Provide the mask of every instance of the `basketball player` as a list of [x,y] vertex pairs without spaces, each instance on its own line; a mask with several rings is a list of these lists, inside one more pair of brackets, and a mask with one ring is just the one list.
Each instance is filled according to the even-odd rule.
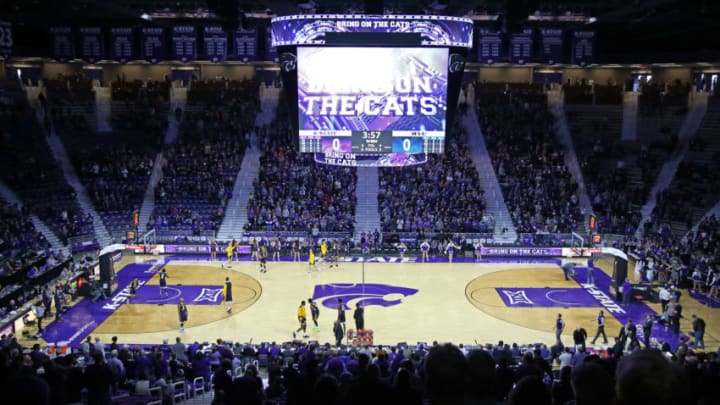
[[407,249],[407,248],[406,244],[402,241],[400,241],[397,246],[398,250],[400,255],[401,261],[404,260],[404,255]]
[[163,268],[160,273],[159,277],[160,293],[161,297],[163,295],[167,296],[168,295],[167,288],[167,281],[168,277],[165,268]]
[[474,243],[475,255],[475,261],[478,262],[482,259],[482,253],[483,245],[481,241],[479,240],[478,240]]
[[238,245],[239,247],[239,242],[235,240],[233,240],[232,243],[234,259],[235,261],[239,261],[239,252]]
[[258,258],[258,247],[255,238],[252,238],[250,242],[250,247],[251,253],[250,260],[257,260]]
[[293,261],[300,261],[300,245],[298,240],[297,239],[293,241],[291,246]]
[[[139,283],[138,278],[134,278],[131,283],[130,286],[130,293],[131,299],[134,299],[136,295],[137,291],[137,290],[139,287]],[[130,302],[130,300],[127,301]]]
[[293,338],[295,338],[297,333],[303,331],[303,338],[307,338],[309,337],[306,332],[306,326],[307,328],[306,319],[306,312],[305,301],[301,301],[301,303],[297,311],[298,322],[300,326],[293,334]]
[[327,259],[327,255],[328,249],[327,244],[325,239],[322,239],[321,243],[320,244],[320,255],[321,261],[326,261]]
[[346,323],[345,308],[342,298],[338,298],[338,309],[337,320],[341,325],[343,330],[343,334],[345,334],[346,330],[345,321]]
[[267,263],[268,251],[266,246],[260,246],[259,248],[258,257],[260,264],[260,272],[263,273],[267,273]]
[[309,265],[308,271],[308,275],[310,275],[312,270],[315,269],[315,256],[314,251],[311,247],[309,250],[308,266]]
[[233,251],[233,242],[229,242],[226,248],[227,262],[227,268],[231,268]]
[[310,307],[312,320],[314,324],[314,329],[315,333],[320,331],[318,322],[319,314],[320,313],[319,308],[316,303],[311,299],[313,298],[309,298],[308,300]]
[[430,245],[428,241],[424,240],[420,246],[421,250],[422,257],[422,261],[425,262],[429,261],[429,255]]
[[217,243],[215,239],[211,239],[208,241],[210,250],[211,261],[215,261],[217,258]]
[[448,255],[449,263],[453,262],[454,251],[460,247],[456,245],[455,246],[454,240],[450,239],[445,250]]
[[180,298],[178,305],[179,327],[179,332],[185,332],[184,327],[184,323],[187,322],[188,318],[188,312],[187,307],[183,298]]
[[233,302],[232,293],[232,283],[229,278],[230,277],[226,277],[225,281],[225,285],[223,289],[223,294],[227,309],[228,314],[232,313],[232,300]]

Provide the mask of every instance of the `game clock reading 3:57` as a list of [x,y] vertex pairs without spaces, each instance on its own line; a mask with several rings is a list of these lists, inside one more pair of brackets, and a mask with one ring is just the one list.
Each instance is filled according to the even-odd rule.
[[423,142],[421,137],[401,137],[393,136],[392,131],[377,131],[368,130],[364,131],[352,131],[352,153],[423,153]]

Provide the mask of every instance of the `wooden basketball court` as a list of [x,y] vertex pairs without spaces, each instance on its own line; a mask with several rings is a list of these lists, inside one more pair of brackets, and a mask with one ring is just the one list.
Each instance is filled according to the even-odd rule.
[[[561,313],[566,323],[563,343],[572,345],[572,331],[580,325],[593,338],[598,311],[604,310],[607,317],[607,334],[610,340],[619,333],[622,317],[615,317],[590,294],[580,280],[565,280],[559,264],[546,259],[506,261],[496,259],[475,263],[410,263],[344,262],[333,269],[322,263],[308,275],[309,266],[304,262],[268,262],[268,273],[259,273],[259,263],[247,261],[234,262],[231,269],[226,268],[225,262],[201,260],[171,260],[165,263],[152,256],[126,256],[117,265],[119,278],[132,267],[154,261],[157,265],[138,291],[138,296],[117,306],[107,317],[88,328],[90,334],[108,343],[114,335],[123,344],[157,344],[181,336],[184,341],[214,341],[219,338],[240,342],[289,341],[298,326],[296,314],[300,301],[313,297],[320,307],[319,332],[308,327],[309,340],[333,342],[332,326],[337,314],[337,298],[342,297],[349,306],[346,312],[347,328],[354,329],[353,310],[357,301],[365,305],[365,328],[374,330],[374,344],[387,344],[444,341],[468,344],[496,342],[500,340],[522,344],[541,342],[551,345],[555,340],[554,328],[556,316]],[[720,309],[708,308],[685,294],[682,300],[685,317],[681,324],[683,332],[690,330],[690,315],[695,314],[707,320],[706,341],[707,350],[716,350],[720,334]],[[189,319],[182,334],[178,329],[177,296],[182,293],[189,309]],[[228,314],[220,293],[227,276],[233,283],[233,312]],[[610,258],[595,261],[596,275],[606,279],[613,266]],[[168,275],[168,295],[160,295],[157,269],[164,267]],[[210,296],[207,302],[200,303],[202,294],[188,293],[190,288]],[[660,312],[659,304],[651,304],[645,311]],[[582,267],[587,262],[577,259]],[[518,303],[518,290],[523,290]]]

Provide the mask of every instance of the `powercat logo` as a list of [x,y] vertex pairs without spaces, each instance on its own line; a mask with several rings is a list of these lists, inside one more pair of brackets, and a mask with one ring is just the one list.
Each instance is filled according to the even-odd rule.
[[332,309],[338,309],[338,299],[342,299],[345,309],[349,309],[358,304],[364,307],[373,305],[387,307],[393,306],[401,304],[403,298],[416,294],[419,290],[411,288],[382,284],[369,284],[328,284],[316,285],[313,294],[313,300],[320,302],[322,306]]

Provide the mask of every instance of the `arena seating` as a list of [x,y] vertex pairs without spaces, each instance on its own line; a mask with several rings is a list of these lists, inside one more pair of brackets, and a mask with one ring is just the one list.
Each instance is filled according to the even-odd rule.
[[71,76],[67,77],[60,75],[56,78],[43,80],[48,108],[51,114],[53,124],[57,133],[63,133],[67,131],[90,133],[94,132],[96,127],[95,101],[92,86],[92,81],[81,76]]
[[130,131],[143,131],[153,137],[164,135],[168,124],[167,115],[169,107],[170,89],[170,82],[148,81],[135,81],[129,82],[121,79],[111,83],[111,115],[112,127],[115,132]]
[[509,87],[501,93],[485,90],[481,84],[476,84],[476,100],[478,104],[478,116],[488,150],[497,174],[506,203],[518,233],[568,233],[577,229],[580,218],[579,202],[576,193],[577,186],[565,164],[562,148],[555,136],[552,116],[547,109],[546,97],[542,92],[542,86],[531,88],[517,88]]
[[667,108],[680,107],[687,107],[688,97],[691,87],[689,83],[682,83],[679,79],[671,83],[643,83],[640,88],[639,105],[639,113],[642,115],[655,115],[662,114]]
[[212,236],[218,229],[223,219],[225,206],[231,195],[254,124],[258,103],[254,85],[241,86],[237,84],[229,90],[227,82],[193,82],[188,97],[188,102],[181,125],[179,143],[165,147],[163,152],[166,163],[163,167],[163,176],[156,189],[155,208],[148,225],[161,235],[174,237],[201,236]]
[[476,169],[467,146],[467,134],[463,128],[456,124],[449,131],[446,141],[446,152],[442,155],[428,155],[428,162],[422,165],[399,168],[381,168],[379,173],[380,185],[378,196],[378,206],[380,211],[382,232],[400,235],[409,233],[425,235],[430,238],[433,234],[462,233],[492,233],[494,225],[492,218],[485,215],[485,200]]
[[[715,354],[689,353],[686,344],[673,351],[668,346],[658,349],[619,353],[612,348],[582,352],[576,349],[567,349],[571,357],[568,365],[560,369],[558,357],[563,347],[549,348],[541,343],[519,344],[454,345],[449,343],[345,346],[299,342],[244,344],[218,339],[216,343],[198,342],[151,345],[143,347],[129,347],[120,342],[109,344],[89,338],[79,353],[44,352],[37,344],[29,350],[27,369],[45,369],[40,378],[30,379],[21,370],[23,348],[14,337],[3,336],[0,346],[0,355],[10,360],[2,363],[6,395],[23,395],[41,402],[43,395],[68,403],[82,402],[85,394],[82,389],[89,381],[89,372],[106,372],[114,378],[104,383],[107,390],[112,390],[115,404],[194,402],[265,404],[287,405],[308,403],[321,404],[389,403],[396,404],[461,404],[466,403],[521,404],[559,404],[590,396],[596,404],[611,405],[618,394],[628,398],[656,397],[661,391],[666,404],[681,403],[690,405],[711,403],[714,393],[711,385],[699,387],[684,383],[688,378],[708,382],[718,379]],[[652,378],[658,373],[674,376],[659,382]],[[638,378],[648,381],[642,388],[629,382]],[[54,385],[57,380],[66,382],[61,390]]]
[[[682,235],[708,211],[720,198],[720,179],[717,175],[720,164],[720,139],[717,135],[720,130],[720,106],[709,106],[695,137],[691,142],[689,149],[670,186],[663,193],[658,196],[658,204],[653,214],[655,225],[669,224],[675,234]],[[680,210],[676,207],[681,203],[685,208]]]
[[156,156],[159,150],[160,139],[153,139],[143,133],[96,134],[86,135],[73,132],[62,136],[63,142],[76,170],[94,204],[96,210],[110,232],[120,236],[126,231],[135,228],[133,221],[133,213],[141,207],[144,195],[153,167]]
[[42,233],[38,232],[30,219],[26,208],[19,208],[0,198],[0,268],[7,270],[18,263],[22,264],[26,256],[32,255],[32,252],[43,251],[49,247],[49,244]]
[[270,232],[287,231],[299,231],[310,232],[313,227],[317,227],[320,232],[344,232],[349,233],[353,232],[356,200],[355,193],[357,173],[354,168],[333,166],[315,163],[312,155],[298,153],[292,134],[283,120],[279,119],[258,136],[262,143],[259,176],[253,187],[253,193],[248,206],[248,222],[245,230]]
[[0,164],[3,180],[18,193],[21,199],[31,212],[36,213],[65,244],[69,237],[92,234],[92,219],[82,211],[71,188],[66,182],[62,171],[56,163],[45,142],[43,132],[37,123],[33,111],[23,99],[9,102],[0,103],[0,121],[3,133]]

